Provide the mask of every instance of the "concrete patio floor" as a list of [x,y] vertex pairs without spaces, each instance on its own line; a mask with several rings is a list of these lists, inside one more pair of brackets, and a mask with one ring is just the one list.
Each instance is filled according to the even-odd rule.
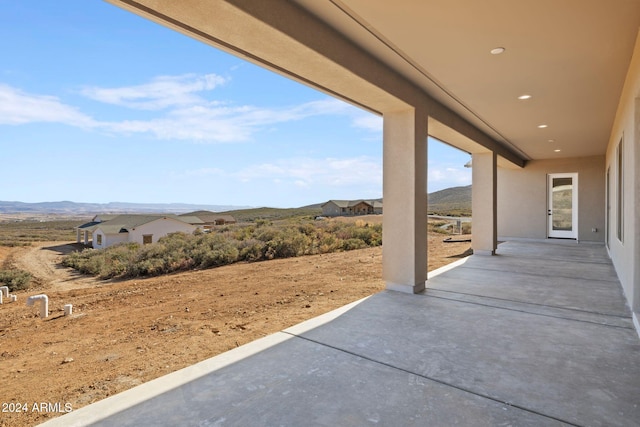
[[633,324],[614,270],[602,245],[559,242],[509,242],[500,244],[497,257],[472,256],[451,269],[429,279],[427,292],[416,296],[387,291],[91,405],[48,422],[45,426],[192,426],[355,426],[372,425],[395,426],[539,426],[554,425],[604,426],[640,426],[640,341]]

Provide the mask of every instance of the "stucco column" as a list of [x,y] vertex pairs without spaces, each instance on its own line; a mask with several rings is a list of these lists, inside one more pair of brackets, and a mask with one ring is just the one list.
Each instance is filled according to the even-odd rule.
[[473,253],[479,255],[494,255],[497,248],[497,154],[493,153],[474,153],[472,156],[472,243]]
[[636,98],[634,112],[636,125],[632,133],[628,135],[625,150],[630,153],[631,161],[631,168],[626,169],[633,171],[631,174],[627,172],[626,176],[634,176],[629,180],[632,187],[632,195],[626,203],[627,209],[626,215],[630,218],[634,232],[630,240],[632,239],[632,249],[630,249],[632,256],[631,266],[632,266],[633,289],[632,308],[634,319],[638,334],[640,334],[640,213],[636,210],[640,203],[640,98]]
[[384,114],[383,135],[383,274],[387,289],[411,293],[424,291],[427,275],[427,115],[411,109]]
[[77,243],[80,243],[81,241],[81,232],[82,232],[78,227],[77,232]]
[[89,235],[88,231],[84,231],[84,244],[87,245],[88,245],[88,233]]

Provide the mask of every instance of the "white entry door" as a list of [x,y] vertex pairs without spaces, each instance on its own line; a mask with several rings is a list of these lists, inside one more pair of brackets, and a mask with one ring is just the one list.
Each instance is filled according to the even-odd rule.
[[548,174],[548,237],[553,238],[563,238],[578,239],[578,173],[563,173],[561,174]]

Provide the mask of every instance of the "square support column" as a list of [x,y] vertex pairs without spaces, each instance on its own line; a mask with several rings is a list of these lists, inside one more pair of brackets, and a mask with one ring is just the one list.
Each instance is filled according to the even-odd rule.
[[427,115],[413,109],[409,109],[384,114],[383,137],[383,274],[387,289],[409,293],[418,293],[424,291],[427,275]]
[[497,248],[497,154],[493,153],[474,153],[472,156],[472,245],[473,253],[479,255],[494,255]]

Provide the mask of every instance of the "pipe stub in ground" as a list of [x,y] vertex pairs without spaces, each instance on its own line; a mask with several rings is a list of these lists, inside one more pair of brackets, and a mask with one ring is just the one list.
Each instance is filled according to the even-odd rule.
[[28,306],[34,306],[35,302],[40,301],[40,318],[44,318],[48,317],[48,296],[44,294],[39,294],[41,295],[36,295],[28,297],[26,304]]

